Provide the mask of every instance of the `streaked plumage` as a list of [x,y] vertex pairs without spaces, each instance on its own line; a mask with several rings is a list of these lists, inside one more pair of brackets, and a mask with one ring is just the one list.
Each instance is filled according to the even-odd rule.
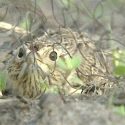
[[[97,52],[94,42],[87,37],[86,34],[75,32],[68,28],[67,29],[63,28],[61,28],[57,31],[49,32],[31,42],[25,44],[19,47],[15,50],[14,51],[7,64],[7,68],[9,79],[9,83],[11,83],[13,92],[19,95],[24,96],[29,98],[33,98],[37,96],[43,91],[44,85],[55,85],[62,89],[63,89],[67,92],[72,90],[71,88],[78,85],[85,86],[88,84],[95,84],[95,86],[98,86],[99,84],[103,84],[102,79],[103,81],[108,80],[101,77],[105,75],[106,71],[106,70],[99,60],[98,61],[99,52]],[[81,61],[81,65],[76,69],[69,70],[69,69],[65,70],[58,66],[58,60],[61,59],[65,62],[65,59],[75,57],[73,56],[79,57]]]

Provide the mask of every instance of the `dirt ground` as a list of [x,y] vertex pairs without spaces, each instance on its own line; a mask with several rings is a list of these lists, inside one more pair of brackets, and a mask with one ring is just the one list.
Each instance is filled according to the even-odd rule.
[[[0,16],[1,22],[7,22],[11,24],[20,26],[23,19],[24,21],[24,16],[32,16],[29,18],[34,18],[34,22],[32,24],[32,31],[35,35],[36,38],[44,32],[47,28],[51,29],[55,29],[61,26],[70,27],[78,31],[83,31],[89,33],[92,39],[96,40],[97,47],[104,49],[109,50],[116,48],[120,48],[124,49],[125,44],[124,40],[125,36],[125,1],[123,0],[71,0],[72,2],[70,4],[65,2],[67,0],[40,0],[42,1],[36,0],[38,5],[41,5],[36,10],[37,15],[33,15],[34,10],[33,8],[35,4],[32,5],[30,0],[25,1],[17,0],[0,0]],[[68,97],[56,94],[43,94],[39,99],[33,100],[24,99],[19,97],[1,97],[0,102],[0,125],[125,125],[125,115],[123,115],[117,111],[116,112],[116,107],[120,105],[125,105],[125,85],[123,80],[118,87],[112,89],[104,95],[100,96],[94,95],[95,96],[84,95],[68,96]],[[9,30],[5,31],[0,29],[0,68],[2,72],[5,67],[3,61],[6,57],[7,53],[8,52],[13,49],[20,44],[22,44],[17,41],[20,39],[20,35],[18,35]],[[4,13],[8,10],[7,14]]]

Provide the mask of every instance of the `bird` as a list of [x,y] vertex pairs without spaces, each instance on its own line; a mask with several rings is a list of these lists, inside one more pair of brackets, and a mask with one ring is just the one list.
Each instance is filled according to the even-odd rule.
[[13,93],[17,95],[23,96],[27,98],[35,98],[45,91],[47,87],[56,87],[65,93],[73,92],[78,89],[80,92],[84,90],[89,91],[85,89],[87,86],[91,86],[91,91],[94,87],[92,86],[99,86],[105,84],[107,81],[107,79],[103,77],[107,72],[105,67],[98,58],[100,54],[97,49],[93,40],[90,39],[86,33],[82,32],[75,31],[70,28],[60,28],[56,30],[48,30],[41,36],[25,43],[24,43],[12,51],[6,65],[6,69],[8,78],[7,88],[11,88]]

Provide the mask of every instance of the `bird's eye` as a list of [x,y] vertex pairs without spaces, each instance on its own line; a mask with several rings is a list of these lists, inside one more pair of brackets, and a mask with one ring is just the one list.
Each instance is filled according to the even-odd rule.
[[56,61],[57,57],[57,52],[53,51],[52,51],[49,56],[49,57],[52,61]]
[[21,58],[25,55],[25,50],[22,48],[19,49],[18,57]]

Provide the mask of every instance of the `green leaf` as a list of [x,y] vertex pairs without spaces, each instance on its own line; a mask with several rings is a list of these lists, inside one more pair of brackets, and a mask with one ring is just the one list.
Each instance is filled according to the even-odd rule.
[[113,55],[114,59],[113,57],[114,69],[114,74],[119,76],[124,75],[125,75],[125,50],[115,50],[114,52],[113,50]]
[[60,58],[59,58],[57,62],[58,66],[62,69],[66,69],[65,70],[67,69],[67,65],[66,65],[65,61]]
[[20,27],[24,28],[25,30],[29,29],[30,25],[30,21],[28,19],[27,21],[25,20],[20,23]]
[[65,7],[69,7],[69,5],[74,1],[72,0],[62,0],[63,3]]
[[46,91],[46,92],[53,93],[59,93],[59,88],[57,86],[51,85]]
[[5,89],[6,85],[6,77],[4,73],[0,72],[0,91]]
[[123,66],[119,66],[115,67],[114,72],[114,74],[120,76],[125,75],[125,65]]
[[115,106],[114,108],[115,112],[120,115],[125,116],[125,109],[124,105],[122,105],[117,107]]
[[63,60],[64,59],[59,58],[57,62],[57,63],[59,66],[61,68],[65,70],[71,70],[75,69],[79,67],[81,63],[81,61],[80,57],[76,56],[74,56],[71,58],[69,57]]
[[55,85],[50,85],[45,82],[41,81],[43,82],[40,82],[41,86],[41,90],[46,92],[53,93],[58,93],[58,91],[59,91],[57,86]]
[[76,56],[73,56],[73,58],[70,58],[66,60],[66,63],[69,70],[71,70],[75,69],[79,67],[81,63],[81,61],[80,57]]
[[103,6],[101,2],[99,2],[96,7],[94,11],[93,16],[97,19],[103,16],[103,10],[104,12],[103,7]]
[[25,29],[26,30],[30,31],[32,22],[33,20],[31,14],[32,13],[27,13],[23,20],[21,21],[20,26],[21,27]]

